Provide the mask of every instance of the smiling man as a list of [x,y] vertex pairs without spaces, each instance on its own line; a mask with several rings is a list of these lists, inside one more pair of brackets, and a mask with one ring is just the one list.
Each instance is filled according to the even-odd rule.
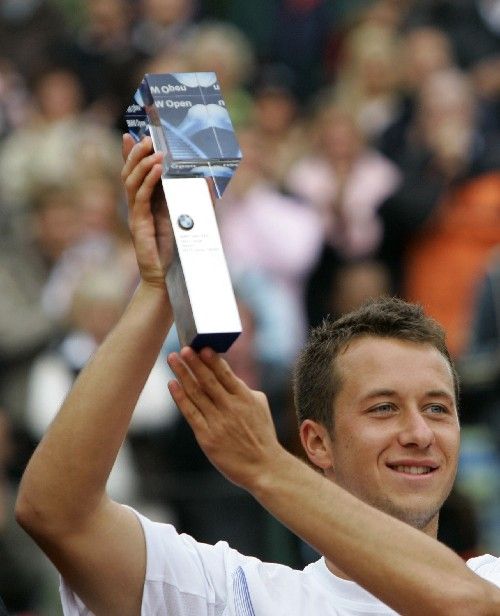
[[[364,501],[436,537],[439,510],[451,490],[457,467],[460,430],[456,405],[458,381],[445,345],[443,332],[439,325],[425,316],[421,308],[396,299],[381,299],[334,322],[326,322],[313,332],[296,368],[295,397],[302,441],[309,458],[330,479]],[[319,458],[316,446],[320,443],[323,448]]]
[[177,379],[169,383],[169,390],[211,462],[233,482],[245,488],[275,516],[325,556],[301,571],[243,556],[222,542],[210,547],[178,532],[170,525],[155,523],[106,496],[106,482],[128,428],[134,407],[173,319],[164,279],[174,251],[164,202],[151,203],[162,171],[160,154],[153,154],[150,139],[135,145],[125,136],[123,177],[130,205],[130,224],[142,280],[125,314],[82,373],[31,460],[22,481],[17,506],[17,519],[49,556],[62,574],[61,595],[65,616],[263,616],[290,615],[317,616],[403,615],[414,616],[498,616],[500,612],[500,560],[488,555],[466,563],[435,539],[440,508],[451,488],[456,472],[459,442],[459,425],[456,406],[458,385],[440,327],[425,316],[419,307],[394,299],[380,300],[315,331],[298,362],[295,385],[301,439],[309,459],[319,473],[290,454],[278,442],[265,395],[251,390],[235,376],[223,358],[206,348],[198,354],[188,347],[168,357]]

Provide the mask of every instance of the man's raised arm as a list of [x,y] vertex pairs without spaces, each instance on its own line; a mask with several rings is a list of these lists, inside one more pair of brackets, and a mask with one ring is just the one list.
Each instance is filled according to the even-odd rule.
[[136,403],[172,322],[172,312],[164,280],[172,253],[172,235],[164,201],[155,202],[155,189],[161,174],[161,154],[153,154],[149,137],[136,146],[128,135],[124,137],[123,150],[125,162],[122,173],[129,204],[129,220],[141,276],[141,281],[124,315],[79,377],[60,411],[35,452],[23,477],[16,506],[16,515],[19,522],[39,544],[74,590],[94,613],[123,616],[139,614],[146,566],[145,542],[139,522],[130,510],[110,500],[105,493],[106,482],[126,433]]

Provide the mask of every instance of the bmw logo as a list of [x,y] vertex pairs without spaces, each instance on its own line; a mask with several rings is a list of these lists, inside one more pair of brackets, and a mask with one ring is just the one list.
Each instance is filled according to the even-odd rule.
[[178,218],[177,222],[178,222],[179,227],[184,230],[190,230],[192,229],[194,225],[194,221],[193,220],[189,215],[185,214],[181,214]]

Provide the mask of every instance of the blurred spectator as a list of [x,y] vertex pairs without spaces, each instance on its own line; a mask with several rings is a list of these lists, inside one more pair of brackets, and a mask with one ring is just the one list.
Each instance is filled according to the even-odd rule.
[[233,125],[237,127],[247,123],[250,117],[252,106],[252,100],[247,88],[252,76],[255,61],[253,50],[246,36],[233,25],[222,22],[204,22],[193,28],[185,40],[182,49],[188,70],[196,72],[216,72],[219,81],[224,99],[229,110]]
[[471,558],[478,556],[482,553],[484,548],[481,542],[479,522],[476,507],[476,503],[462,490],[455,486],[440,511],[439,527],[438,532],[438,539],[443,543],[452,549],[465,561]]
[[398,60],[398,36],[395,30],[384,25],[366,22],[351,31],[344,40],[338,75],[333,87],[334,98],[342,106],[350,110],[368,141],[374,142],[394,120],[400,102]]
[[219,218],[221,236],[229,266],[236,276],[255,271],[263,273],[272,281],[277,293],[288,299],[281,303],[283,310],[283,319],[289,326],[286,340],[288,361],[292,363],[305,335],[305,317],[303,309],[304,282],[318,255],[322,233],[318,214],[302,201],[279,193],[276,187],[269,179],[263,166],[259,136],[252,128],[238,133],[244,157],[240,166],[216,208]]
[[329,291],[330,318],[337,318],[358,308],[367,301],[390,293],[390,278],[385,266],[373,259],[368,259],[345,263],[339,267],[332,281]]
[[277,4],[275,23],[275,28],[271,36],[270,49],[270,57],[282,62],[294,70],[297,81],[297,91],[302,100],[310,99],[313,92],[325,85],[326,79],[324,68],[324,61],[329,42],[333,34],[334,20],[332,3],[327,0],[280,0]]
[[352,112],[327,101],[317,112],[314,128],[316,148],[311,154],[298,161],[290,170],[285,183],[289,190],[312,204],[322,218],[326,241],[346,259],[368,256],[376,251],[381,237],[381,230],[377,215],[377,208],[396,188],[400,179],[399,171],[394,164],[367,145]]
[[[58,576],[56,571],[35,544],[20,528],[13,517],[16,486],[9,478],[9,467],[16,447],[7,413],[0,407],[0,576],[0,596],[4,601],[9,613],[13,616],[36,616],[41,613],[38,610],[49,594],[56,595]],[[55,601],[51,606],[55,610]]]
[[413,3],[409,17],[409,24],[430,25],[436,27],[449,35],[452,41],[455,53],[461,67],[469,69],[479,62],[498,55],[500,47],[500,22],[497,0],[426,0]]
[[28,82],[31,87],[49,66],[57,60],[65,46],[69,35],[64,13],[55,3],[48,0],[3,0],[0,4],[0,56],[9,59],[12,63],[15,71],[19,71]]
[[[26,426],[33,438],[38,442],[57,412],[78,374],[119,318],[130,294],[129,282],[120,270],[112,262],[88,271],[80,279],[74,293],[67,325],[67,332],[59,343],[37,357],[34,362],[30,373],[26,417]],[[131,434],[163,429],[177,414],[164,386],[170,375],[164,362],[159,359],[139,399],[131,426]],[[136,501],[139,496],[137,481],[129,447],[125,445],[117,466],[111,476],[109,488],[119,499],[127,502]]]
[[102,174],[95,176],[89,175],[85,178],[75,182],[71,202],[72,210],[77,222],[78,228],[77,232],[54,261],[42,291],[41,301],[45,311],[54,321],[65,322],[73,299],[73,293],[86,272],[102,265],[113,264],[127,282],[129,291],[136,285],[137,267],[124,218],[119,214],[122,204],[122,189],[115,178]]
[[373,256],[377,251],[382,235],[382,228],[377,213],[379,207],[387,197],[395,191],[400,181],[400,173],[393,163],[367,145],[352,113],[327,101],[320,106],[315,119],[314,131],[316,148],[310,154],[292,166],[286,179],[286,185],[289,190],[311,204],[321,217],[323,228],[323,253],[309,279],[307,304],[310,324],[318,324],[330,311],[328,294],[324,290],[331,287],[331,282],[337,268],[341,263]]
[[252,119],[251,123],[258,134],[261,145],[261,158],[267,174],[278,186],[282,186],[290,165],[298,159],[306,150],[307,136],[296,89],[296,80],[291,70],[286,65],[274,63],[262,67],[253,86],[252,91],[254,102]]
[[368,0],[370,1],[361,3],[361,21],[376,26],[389,29],[395,31],[402,29],[408,18],[408,13],[416,0]]
[[34,245],[45,267],[46,275],[41,278],[46,279],[51,270],[66,251],[79,241],[82,235],[79,212],[77,210],[73,192],[63,186],[51,184],[43,184],[38,186],[34,194],[29,215],[31,226],[27,226],[27,231],[31,232]]
[[4,138],[12,131],[22,126],[26,119],[28,112],[30,101],[29,91],[23,78],[10,61],[5,58],[0,57],[0,140]]
[[377,146],[382,152],[397,163],[404,152],[412,125],[416,111],[418,92],[421,86],[433,73],[453,68],[455,64],[451,42],[445,32],[431,26],[421,26],[410,29],[403,34],[400,43],[400,52],[398,57],[402,94],[399,103],[397,112],[394,116],[393,120],[379,136]]
[[96,236],[113,236],[129,244],[129,233],[126,223],[125,205],[122,201],[123,197],[122,188],[116,177],[109,174],[101,173],[96,175],[89,175],[76,181],[73,186],[74,201],[79,217],[81,235],[85,238]]
[[413,137],[401,162],[405,180],[398,192],[389,199],[381,210],[385,223],[384,254],[397,282],[403,282],[401,288],[408,299],[422,303],[430,314],[443,324],[447,332],[450,351],[456,356],[462,352],[470,326],[473,288],[476,282],[483,274],[490,250],[500,242],[500,151],[498,137],[492,134],[488,140],[478,132],[474,93],[465,75],[453,70],[432,74],[422,86]]
[[474,289],[473,300],[473,318],[470,330],[470,336],[465,349],[458,363],[458,367],[462,380],[462,386],[467,402],[465,420],[474,423],[484,423],[490,427],[494,435],[500,453],[500,255],[497,248],[493,253],[484,276]]
[[54,69],[39,76],[35,93],[36,109],[28,123],[5,140],[0,149],[0,179],[2,190],[2,200],[12,207],[27,208],[34,189],[37,185],[49,183],[68,185],[78,178],[106,170],[118,176],[120,165],[120,145],[116,136],[108,130],[88,121],[82,114],[82,95],[81,86],[75,74],[65,69]]
[[286,65],[292,70],[297,81],[297,94],[300,100],[304,101],[314,94],[317,89],[325,84],[327,69],[326,56],[336,23],[336,4],[325,0],[255,0],[251,3],[240,0],[204,0],[200,5],[202,18],[227,20],[235,25],[246,34],[253,46],[259,63],[277,62]]
[[12,234],[4,237],[0,245],[0,404],[8,408],[16,430],[24,427],[27,377],[34,355],[47,346],[57,334],[57,328],[42,308],[41,299],[42,290],[53,265],[78,236],[78,229],[74,209],[66,191],[53,187],[48,187],[39,193],[33,209],[23,221],[25,225],[23,235]]
[[402,41],[403,85],[408,93],[415,94],[423,82],[433,73],[454,67],[455,62],[453,49],[449,38],[446,33],[431,25],[411,28],[404,33]]
[[479,511],[480,536],[483,542],[494,550],[500,549],[500,358],[500,255],[497,248],[493,252],[485,275],[475,287],[473,317],[470,335],[465,351],[457,362],[457,366],[462,382],[462,407],[464,439],[465,444],[459,481],[475,500]]
[[191,25],[195,10],[196,0],[139,0],[139,11],[140,15],[133,28],[132,39],[135,48],[149,58],[175,50]]
[[76,73],[82,85],[85,108],[94,120],[109,126],[124,128],[122,121],[123,111],[129,103],[135,90],[143,77],[142,64],[148,55],[133,45],[132,39],[133,17],[133,3],[128,0],[89,0],[83,4],[85,21],[79,28],[76,37],[68,46],[63,56],[65,65]]
[[40,189],[32,208],[24,220],[25,226],[22,233],[11,233],[3,238],[0,244],[0,404],[8,409],[17,444],[13,465],[18,476],[22,473],[24,466],[32,452],[34,443],[26,430],[26,406],[28,377],[34,357],[56,341],[61,333],[60,328],[47,314],[43,308],[41,299],[43,289],[53,266],[63,253],[79,236],[78,222],[74,205],[67,191],[58,187],[48,186]]
[[500,105],[500,12],[497,0],[430,0],[414,3],[409,19],[410,24],[432,25],[448,35],[452,43],[455,55],[460,66],[468,72],[474,81],[477,96],[483,102],[483,106],[488,112],[485,129],[499,129]]

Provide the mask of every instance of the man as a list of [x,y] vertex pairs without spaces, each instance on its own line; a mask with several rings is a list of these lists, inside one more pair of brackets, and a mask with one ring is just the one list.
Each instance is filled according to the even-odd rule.
[[[153,154],[149,138],[134,146],[125,136],[123,176],[130,206],[130,223],[142,280],[124,315],[80,377],[34,455],[23,478],[17,505],[17,519],[50,557],[64,577],[61,592],[65,614],[127,615],[260,615],[293,614],[322,615],[386,614],[466,616],[500,614],[500,589],[485,578],[500,584],[500,561],[487,556],[471,563],[479,575],[472,572],[456,554],[435,540],[439,509],[454,480],[458,455],[459,429],[456,406],[456,381],[439,329],[430,323],[416,334],[402,316],[392,320],[401,325],[397,337],[389,325],[377,333],[365,325],[352,326],[349,335],[330,344],[321,330],[303,357],[297,388],[301,438],[309,458],[324,477],[284,450],[278,443],[265,395],[251,390],[234,375],[224,360],[207,348],[198,354],[187,348],[168,357],[177,379],[169,384],[169,390],[211,462],[232,481],[248,490],[274,515],[326,557],[302,572],[244,557],[222,543],[210,547],[178,534],[172,526],[153,523],[107,497],[104,486],[126,432],[136,401],[173,318],[163,277],[172,255],[171,233],[164,205],[151,198],[161,174],[161,154]],[[391,309],[423,322],[417,308],[395,301]]]

